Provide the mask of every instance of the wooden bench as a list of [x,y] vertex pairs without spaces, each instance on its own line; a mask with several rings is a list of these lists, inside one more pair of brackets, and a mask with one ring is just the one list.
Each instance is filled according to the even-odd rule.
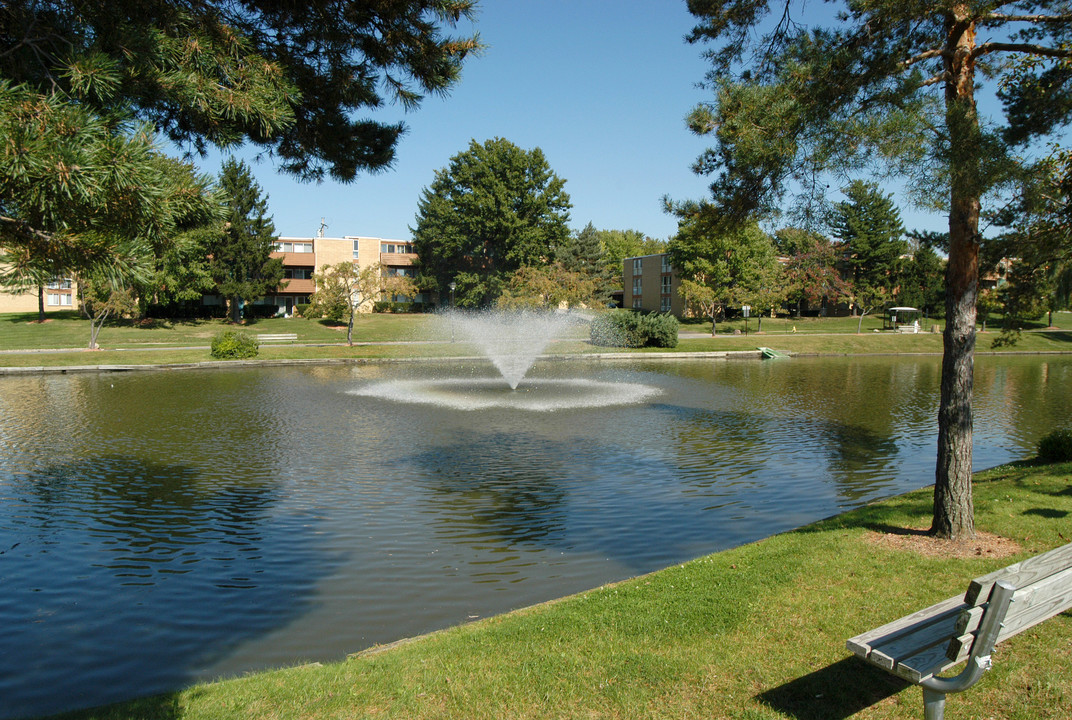
[[[972,580],[965,595],[954,597],[848,640],[847,647],[859,657],[923,688],[926,720],[943,720],[946,693],[964,691],[978,681],[990,666],[990,656],[994,645],[1072,607],[1072,547],[1072,543]],[[965,660],[969,663],[957,677],[943,678],[937,675]]]
[[258,334],[256,338],[258,342],[277,342],[296,341],[297,337],[296,333],[276,333],[272,334]]

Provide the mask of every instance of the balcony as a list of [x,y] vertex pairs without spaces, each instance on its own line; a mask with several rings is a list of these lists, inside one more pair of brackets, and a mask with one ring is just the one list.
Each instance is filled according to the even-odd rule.
[[407,267],[412,265],[417,258],[417,255],[413,253],[380,253],[380,264],[384,267]]

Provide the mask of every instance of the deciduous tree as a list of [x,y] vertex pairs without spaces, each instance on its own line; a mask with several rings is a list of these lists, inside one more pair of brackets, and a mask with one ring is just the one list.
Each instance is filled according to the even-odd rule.
[[353,262],[343,262],[333,265],[324,265],[314,276],[316,290],[311,298],[310,315],[327,317],[337,322],[345,318],[347,322],[347,344],[353,346],[353,330],[355,317],[362,306],[374,303],[380,296],[383,286],[382,269],[379,263],[362,268]]
[[[971,493],[972,451],[972,377],[982,198],[1008,177],[1013,164],[1007,143],[1027,141],[1068,121],[1070,77],[1047,71],[1072,55],[1068,42],[1072,16],[1064,1],[961,0],[830,2],[831,13],[800,14],[806,3],[792,0],[689,0],[689,8],[700,20],[689,39],[717,43],[708,54],[713,66],[707,80],[715,100],[696,109],[689,121],[696,132],[712,135],[718,143],[698,159],[696,170],[714,175],[712,189],[716,204],[728,215],[746,217],[775,209],[788,191],[796,188],[803,206],[823,199],[830,172],[847,175],[880,163],[908,179],[910,187],[943,204],[949,213],[946,318],[932,532],[940,537],[965,538],[975,534]],[[980,121],[975,94],[979,83],[994,77],[1006,79],[1011,135],[992,132]],[[1005,61],[1019,57],[1033,60],[1027,68]],[[1040,92],[1061,102],[1030,102]],[[1036,120],[1044,115],[1047,122],[1028,122],[1016,113]]]
[[667,250],[671,265],[680,272],[681,280],[679,291],[685,300],[696,305],[712,319],[712,336],[717,332],[717,315],[728,305],[739,306],[754,298],[775,270],[776,260],[772,239],[754,223],[743,225],[726,224],[709,204],[692,204],[680,210],[683,216],[678,233],[670,242]]
[[521,267],[544,264],[551,259],[553,248],[563,246],[569,236],[569,197],[564,189],[565,181],[553,173],[541,149],[524,150],[504,139],[498,138],[480,143],[472,141],[468,149],[454,156],[448,167],[437,171],[433,183],[422,192],[413,237],[422,275],[442,294],[454,281],[456,304],[463,307],[480,307],[494,302],[509,277]]

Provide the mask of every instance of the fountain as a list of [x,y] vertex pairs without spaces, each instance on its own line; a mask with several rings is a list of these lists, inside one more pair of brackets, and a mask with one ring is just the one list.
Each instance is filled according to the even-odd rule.
[[528,373],[548,345],[577,322],[576,317],[563,313],[516,311],[517,312],[443,313],[444,332],[476,346],[498,371],[500,377],[482,378],[402,378],[376,382],[353,391],[357,395],[407,403],[439,405],[458,410],[485,410],[496,408],[547,412],[556,410],[587,408],[643,403],[660,394],[660,389],[640,383],[616,382],[586,378],[542,378],[538,381],[527,380]]
[[570,315],[548,312],[518,311],[519,312],[449,313],[448,322],[465,340],[478,346],[493,363],[512,390],[516,390],[535,361],[551,341],[563,333],[572,323]]

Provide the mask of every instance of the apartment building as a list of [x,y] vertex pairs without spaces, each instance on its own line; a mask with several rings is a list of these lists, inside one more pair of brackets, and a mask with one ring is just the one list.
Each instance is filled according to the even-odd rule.
[[623,262],[623,307],[649,312],[670,313],[679,318],[685,315],[685,303],[679,292],[680,277],[670,264],[668,255],[663,253],[652,255],[626,258]]
[[[330,237],[318,236],[314,237],[279,237],[271,257],[283,259],[285,286],[276,292],[256,301],[255,305],[276,307],[278,314],[292,315],[297,305],[307,303],[316,288],[313,274],[326,265],[334,265],[351,261],[363,269],[379,263],[384,275],[413,276],[416,256],[411,242],[359,236]],[[414,298],[384,298],[393,301],[426,302],[426,297],[420,295]],[[364,312],[372,312],[372,302],[365,302],[360,309]],[[223,302],[223,298],[215,297],[210,302]]]
[[[362,236],[318,237],[278,237],[272,256],[283,259],[285,286],[275,293],[256,301],[256,305],[275,306],[278,314],[292,315],[296,305],[308,302],[315,289],[313,274],[326,265],[336,265],[343,262],[353,262],[363,268],[379,263],[385,275],[413,277],[415,273],[414,266],[416,255],[410,242]],[[77,309],[77,287],[70,278],[56,278],[43,289],[45,311]],[[38,312],[38,294],[32,290],[25,293],[15,294],[0,291],[0,313]],[[422,294],[412,298],[404,297],[383,298],[394,302],[427,302],[431,299]],[[209,295],[202,298],[205,305],[222,305],[226,301],[219,296]],[[372,302],[363,304],[361,311],[371,312]]]

